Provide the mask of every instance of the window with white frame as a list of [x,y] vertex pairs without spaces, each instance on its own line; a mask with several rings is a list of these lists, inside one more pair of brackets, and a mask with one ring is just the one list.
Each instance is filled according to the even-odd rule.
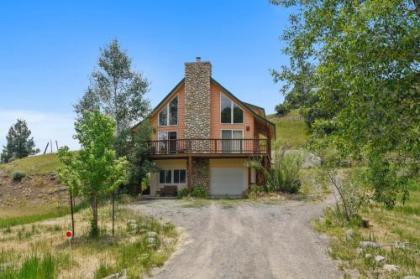
[[162,110],[159,114],[159,125],[162,126],[177,125],[177,121],[178,117],[177,112],[178,114],[178,97],[176,97],[170,101]]
[[221,123],[228,124],[234,124],[243,123],[243,111],[238,105],[233,102],[223,94],[222,93],[220,98],[221,118]]
[[186,182],[186,170],[184,169],[171,169],[169,170],[160,170],[159,176],[159,180],[160,184],[185,184]]

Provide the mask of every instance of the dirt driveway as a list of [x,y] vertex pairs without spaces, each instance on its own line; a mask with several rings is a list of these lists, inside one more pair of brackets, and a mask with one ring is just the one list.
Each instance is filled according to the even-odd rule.
[[182,243],[179,248],[165,265],[153,272],[153,278],[185,279],[190,278],[273,278],[341,278],[335,264],[327,255],[327,240],[315,233],[311,227],[310,221],[321,214],[323,205],[312,203],[291,201],[278,204],[251,203],[246,201],[227,203],[213,201],[203,207],[187,207],[183,201],[173,200],[155,200],[141,202],[130,207],[135,209],[173,223],[183,229]]

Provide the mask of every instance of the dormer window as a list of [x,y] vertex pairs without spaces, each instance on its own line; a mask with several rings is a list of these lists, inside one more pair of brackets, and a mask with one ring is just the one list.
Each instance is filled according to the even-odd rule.
[[159,124],[160,126],[177,125],[177,121],[178,103],[178,97],[175,97],[174,99],[165,106],[159,114]]
[[236,124],[243,123],[243,111],[238,105],[233,102],[223,94],[221,94],[221,123],[230,124]]

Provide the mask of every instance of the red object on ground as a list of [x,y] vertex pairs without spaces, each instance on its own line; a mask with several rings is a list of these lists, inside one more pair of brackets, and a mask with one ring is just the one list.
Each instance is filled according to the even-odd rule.
[[72,232],[71,231],[67,231],[66,234],[67,237],[70,238],[72,237]]

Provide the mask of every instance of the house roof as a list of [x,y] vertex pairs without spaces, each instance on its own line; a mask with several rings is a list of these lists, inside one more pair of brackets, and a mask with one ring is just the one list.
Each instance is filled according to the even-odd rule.
[[[240,104],[252,114],[256,118],[272,127],[274,136],[275,136],[275,124],[268,120],[265,116],[265,112],[264,108],[248,103],[244,102],[239,99],[222,85],[213,78],[211,78],[211,82],[212,82],[221,88],[224,93],[233,99]],[[179,87],[183,85],[185,81],[185,78],[183,78],[173,88],[150,113],[148,118],[157,113],[166,102],[179,88]],[[142,121],[131,127],[134,129],[143,122]],[[262,112],[263,116],[255,112],[255,110]]]

